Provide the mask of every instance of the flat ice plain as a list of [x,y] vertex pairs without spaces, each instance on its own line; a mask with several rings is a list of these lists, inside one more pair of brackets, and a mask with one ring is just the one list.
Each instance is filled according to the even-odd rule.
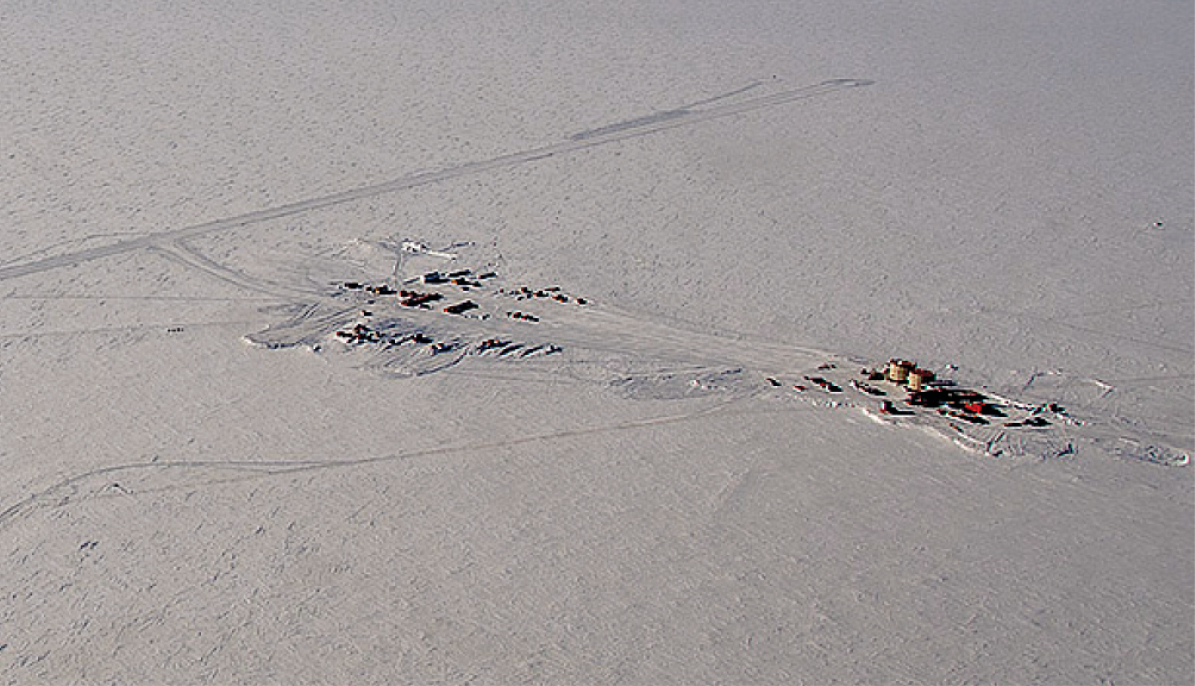
[[[1186,684],[1195,681],[1195,508],[1189,456],[1195,446],[1195,20],[1190,2],[637,2],[297,1],[40,3],[0,0],[0,683],[995,683]],[[990,453],[934,424],[884,421],[862,395],[791,388],[828,361],[851,373],[895,356],[912,358],[968,387],[1028,403],[1058,403],[1072,420]],[[468,293],[480,306],[472,319],[414,312],[343,286],[391,279],[401,255],[400,277],[463,266],[497,275]],[[357,322],[392,333],[397,352],[335,335]],[[521,285],[558,286],[570,303],[509,295]],[[409,347],[415,332],[457,345],[443,357]],[[401,251],[406,240],[459,258]],[[540,322],[502,316],[521,307]]]

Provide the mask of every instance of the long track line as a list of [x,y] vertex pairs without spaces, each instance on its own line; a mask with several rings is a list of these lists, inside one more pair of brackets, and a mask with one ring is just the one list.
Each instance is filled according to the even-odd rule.
[[666,118],[658,119],[651,115],[605,126],[575,135],[560,142],[429,172],[410,174],[386,181],[186,227],[149,234],[126,240],[15,265],[0,266],[0,281],[17,278],[152,247],[166,241],[176,241],[229,230],[390,193],[575,152],[623,140],[645,136],[679,127],[830,94],[850,88],[871,85],[872,81],[855,79],[835,79],[808,86],[699,110],[693,106],[671,111]]

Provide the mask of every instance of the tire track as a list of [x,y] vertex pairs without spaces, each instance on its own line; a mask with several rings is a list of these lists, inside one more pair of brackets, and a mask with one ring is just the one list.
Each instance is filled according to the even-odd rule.
[[255,278],[226,266],[215,261],[188,245],[183,240],[178,239],[155,244],[148,248],[170,260],[238,287],[280,299],[288,300],[297,297],[312,297],[312,293],[287,287],[261,279]]
[[841,356],[823,350],[738,338],[726,333],[697,331],[664,322],[655,322],[611,306],[596,306],[570,316],[567,323],[572,331],[562,331],[555,338],[591,349],[608,349],[615,341],[619,350],[634,350],[641,356],[657,351],[670,360],[693,359],[721,366],[738,365],[779,374],[794,369],[804,369],[829,360],[841,360]]
[[259,320],[241,319],[230,320],[207,320],[163,322],[152,322],[119,326],[99,327],[84,329],[73,329],[41,331],[29,331],[5,333],[0,333],[0,340],[18,340],[44,338],[64,338],[69,336],[126,334],[149,330],[168,330],[174,328],[196,329],[201,328],[214,328],[236,326],[244,327],[259,324]]
[[[711,416],[756,415],[800,411],[794,408],[745,410],[731,411],[740,400],[730,400],[691,412],[632,420],[606,425],[579,428],[502,440],[463,444],[347,460],[227,461],[188,461],[135,463],[111,465],[82,472],[61,480],[0,511],[0,531],[39,509],[49,507],[58,508],[99,497],[135,496],[191,486],[237,483],[257,479],[336,469],[344,469],[434,456],[468,452],[482,452],[540,442],[552,442],[566,439],[646,429],[697,420]],[[173,472],[213,472],[240,472],[237,476],[211,479],[199,482],[185,480],[153,488],[131,490],[110,479],[116,477]],[[83,492],[89,481],[99,482],[88,492]]]
[[221,232],[372,197],[519,165],[553,156],[568,154],[628,139],[645,136],[679,127],[832,94],[847,89],[870,85],[872,81],[853,79],[836,79],[751,99],[702,109],[691,106],[676,111],[661,120],[658,113],[576,134],[560,142],[429,172],[414,173],[391,180],[190,226],[151,234],[20,264],[0,266],[0,282],[114,256],[175,241]]

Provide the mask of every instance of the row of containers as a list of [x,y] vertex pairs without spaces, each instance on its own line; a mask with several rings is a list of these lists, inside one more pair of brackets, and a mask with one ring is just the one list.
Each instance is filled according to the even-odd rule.
[[910,392],[918,392],[935,379],[935,372],[917,367],[912,361],[893,359],[888,364],[885,375],[888,380],[899,385],[905,385]]

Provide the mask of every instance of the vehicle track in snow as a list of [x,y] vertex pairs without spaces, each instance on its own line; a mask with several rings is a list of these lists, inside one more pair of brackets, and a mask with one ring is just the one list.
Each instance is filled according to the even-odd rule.
[[310,293],[297,288],[275,283],[259,277],[255,277],[233,269],[212,259],[192,247],[184,239],[176,239],[153,244],[149,249],[169,260],[206,275],[241,288],[278,299],[293,299]]
[[[568,154],[633,138],[645,136],[684,126],[828,95],[854,88],[871,85],[872,81],[860,79],[834,79],[811,85],[744,100],[705,107],[698,103],[673,111],[665,118],[656,113],[573,135],[559,142],[433,171],[412,173],[389,180],[190,226],[143,235],[138,237],[21,263],[0,266],[0,282],[210,234],[214,234],[385,194],[511,167],[555,156]],[[730,94],[746,92],[745,88]],[[720,100],[712,97],[706,103]]]
[[41,509],[66,507],[97,498],[133,497],[160,492],[244,482],[259,479],[292,476],[304,473],[366,467],[385,463],[463,453],[487,454],[494,450],[541,442],[550,442],[647,429],[698,420],[709,416],[739,413],[747,415],[776,412],[775,408],[736,409],[737,401],[730,400],[689,412],[657,416],[603,425],[536,434],[509,439],[456,444],[433,448],[346,459],[275,460],[194,460],[176,461],[162,460],[111,465],[79,473],[63,479],[7,507],[0,511],[0,531]]
[[[1100,387],[1100,382],[1062,374],[1050,380],[1058,397],[1036,393],[1036,402],[1019,400],[978,388],[993,406],[992,417],[969,415],[956,409],[904,408],[904,388],[892,385],[878,395],[866,389],[858,370],[868,363],[824,350],[749,338],[734,333],[697,330],[679,321],[636,313],[615,304],[593,303],[555,286],[533,287],[496,275],[480,284],[466,254],[450,264],[466,276],[454,283],[430,272],[389,285],[332,283],[320,297],[261,332],[247,334],[246,341],[269,348],[304,346],[327,355],[345,354],[350,365],[395,377],[451,372],[531,380],[556,379],[601,385],[633,398],[669,399],[711,396],[738,399],[778,399],[831,410],[860,410],[879,423],[928,430],[972,452],[1004,458],[1071,459],[1082,449],[1093,446],[1120,457],[1181,466],[1190,460],[1181,438],[1132,421],[1107,400],[1111,387],[1093,399],[1073,390]],[[404,306],[397,290],[435,294],[434,305]],[[473,307],[465,315],[453,315],[443,308],[467,300]],[[1052,409],[1059,399],[1078,414]],[[522,354],[546,349],[556,353],[527,358]],[[885,402],[897,405],[898,412],[887,411]]]

